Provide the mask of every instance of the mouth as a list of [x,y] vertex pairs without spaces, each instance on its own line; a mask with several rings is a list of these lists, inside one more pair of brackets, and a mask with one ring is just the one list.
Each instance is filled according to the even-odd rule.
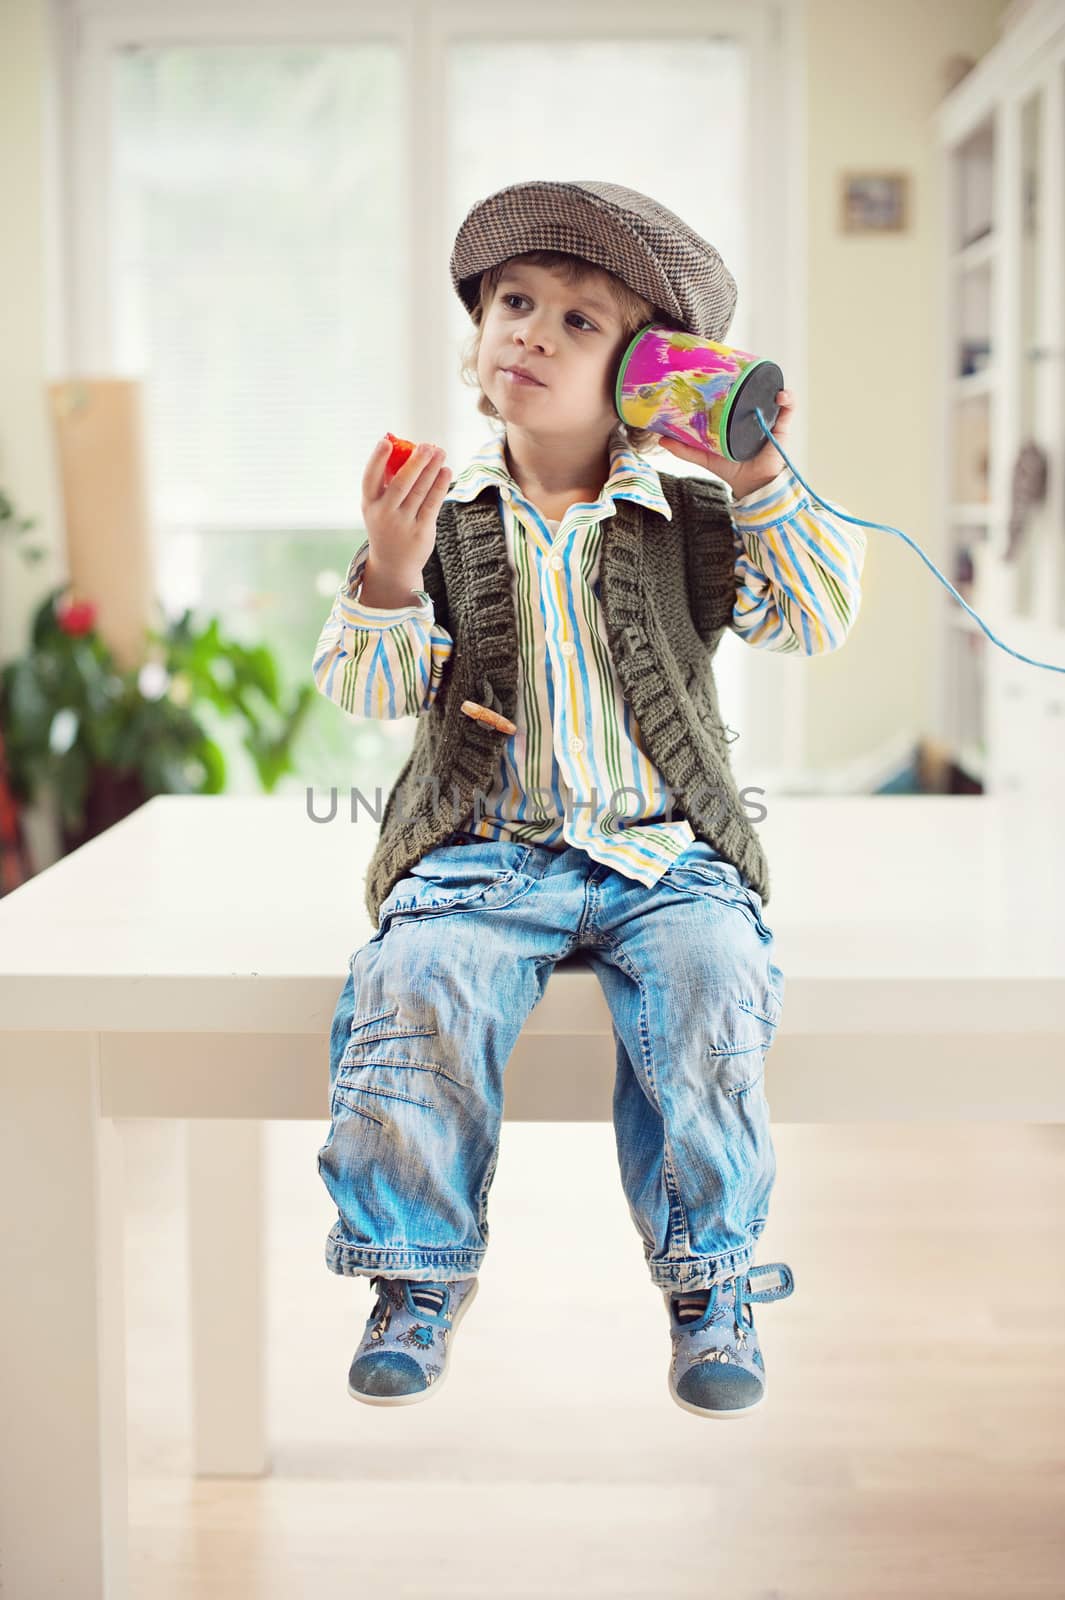
[[515,368],[502,368],[500,370],[503,377],[516,385],[526,385],[536,387],[542,387],[546,386],[526,372]]

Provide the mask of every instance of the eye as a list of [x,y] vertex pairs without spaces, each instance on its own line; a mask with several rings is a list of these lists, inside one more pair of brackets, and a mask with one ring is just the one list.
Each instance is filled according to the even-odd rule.
[[[507,309],[517,309],[506,303],[512,300],[523,300],[528,298],[515,292],[509,293],[504,293],[501,297],[503,303],[507,305]],[[580,313],[573,312],[571,315],[579,319],[580,322],[584,324],[586,328],[592,331],[596,331],[594,325]]]

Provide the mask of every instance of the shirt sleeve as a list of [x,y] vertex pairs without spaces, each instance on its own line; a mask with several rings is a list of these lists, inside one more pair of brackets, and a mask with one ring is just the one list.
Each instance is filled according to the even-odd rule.
[[316,645],[312,665],[312,675],[319,692],[353,716],[388,720],[417,715],[430,709],[440,688],[444,666],[454,646],[450,634],[435,622],[432,599],[426,591],[412,590],[412,604],[397,608],[375,608],[362,603],[359,596],[369,548],[368,539],[357,550]]
[[841,508],[811,500],[786,467],[769,484],[731,503],[736,559],[737,593],[730,627],[754,647],[812,655],[836,650],[843,644],[859,613],[860,581],[866,547],[866,534],[837,515]]

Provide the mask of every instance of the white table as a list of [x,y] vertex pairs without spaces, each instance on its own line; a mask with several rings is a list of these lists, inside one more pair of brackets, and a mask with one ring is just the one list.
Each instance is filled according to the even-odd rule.
[[[190,1121],[195,1460],[200,1472],[262,1472],[267,1466],[263,1421],[260,1263],[248,1245],[258,1239],[260,1118],[328,1119],[329,1030],[351,952],[372,935],[361,888],[377,830],[371,819],[311,821],[305,797],[160,797],[0,901],[0,1053],[4,1102],[0,1151],[3,1443],[0,1453],[0,1554],[5,1594],[126,1597],[127,1484],[120,1156],[115,1117],[177,1117]],[[767,916],[786,981],[784,1016],[766,1068],[774,1121],[1065,1120],[1065,833],[1049,797],[864,797],[778,799],[758,826],[773,872]],[[538,1120],[608,1118],[615,1060],[609,1011],[593,971],[574,956],[557,967],[508,1064],[506,1116]],[[315,811],[328,813],[328,795],[315,794]]]

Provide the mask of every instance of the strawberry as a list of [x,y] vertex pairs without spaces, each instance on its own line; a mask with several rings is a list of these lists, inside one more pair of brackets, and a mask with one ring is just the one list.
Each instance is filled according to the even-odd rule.
[[409,458],[415,447],[414,442],[396,436],[390,432],[386,432],[385,436],[391,443],[391,451],[385,466],[384,480],[386,485]]

